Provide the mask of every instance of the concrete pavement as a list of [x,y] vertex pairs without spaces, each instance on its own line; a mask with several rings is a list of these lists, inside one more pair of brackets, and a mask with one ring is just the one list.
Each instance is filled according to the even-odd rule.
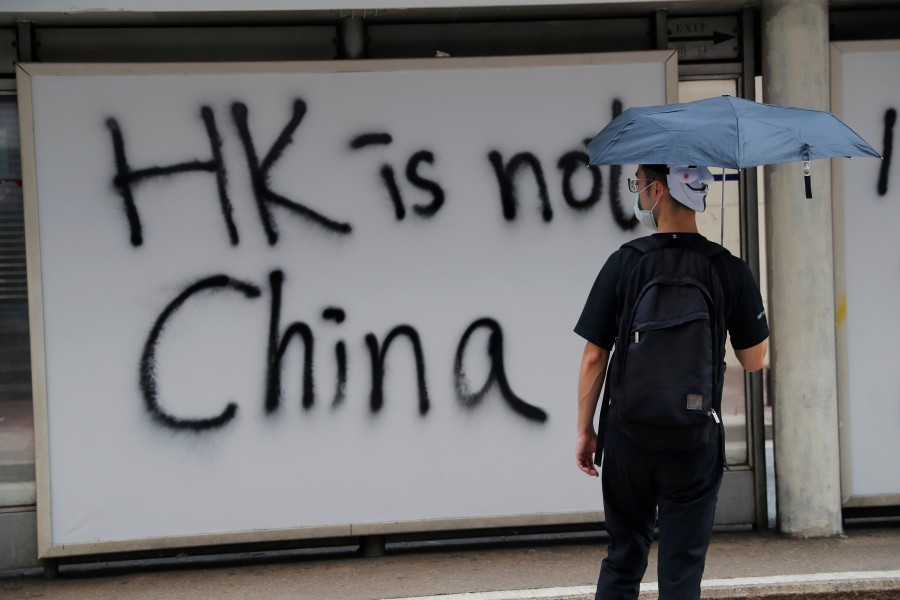
[[[162,600],[174,599],[209,600],[253,599],[374,600],[409,598],[439,600],[525,600],[548,598],[579,600],[593,597],[592,587],[606,545],[602,533],[531,536],[457,542],[389,543],[386,556],[360,559],[354,547],[199,557],[184,557],[155,561],[62,565],[58,579],[46,579],[37,574],[7,574],[0,579],[0,599],[41,598],[65,600],[109,599]],[[716,532],[708,557],[703,598],[900,598],[900,524],[895,521],[872,529],[850,528],[844,537],[808,540],[786,538],[776,533]],[[655,549],[642,588],[642,598],[655,598]]]

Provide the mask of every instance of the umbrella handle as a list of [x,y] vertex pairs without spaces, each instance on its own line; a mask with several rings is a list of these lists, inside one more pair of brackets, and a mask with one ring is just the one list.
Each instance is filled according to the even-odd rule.
[[803,158],[803,166],[805,185],[806,199],[812,199],[811,180],[810,153],[809,152],[810,148],[808,144],[804,143],[801,148],[801,154]]
[[810,161],[806,160],[803,163],[805,186],[806,199],[812,199],[811,178],[811,174]]

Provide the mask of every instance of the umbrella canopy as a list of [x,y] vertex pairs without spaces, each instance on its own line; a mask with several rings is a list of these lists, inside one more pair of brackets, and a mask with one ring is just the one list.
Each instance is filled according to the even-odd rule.
[[722,96],[686,103],[627,109],[607,125],[587,146],[591,165],[642,164],[692,165],[738,169],[770,164],[826,158],[861,156],[881,157],[876,151],[848,126],[828,112],[764,104],[729,96]]

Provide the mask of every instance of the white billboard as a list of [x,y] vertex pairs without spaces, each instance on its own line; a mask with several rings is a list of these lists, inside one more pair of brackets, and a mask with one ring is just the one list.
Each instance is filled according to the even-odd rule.
[[836,114],[881,152],[884,160],[834,160],[836,295],[839,369],[838,374],[841,430],[842,494],[846,507],[900,505],[900,472],[895,461],[900,452],[900,403],[897,399],[900,373],[896,366],[900,317],[895,307],[900,290],[897,266],[900,244],[895,229],[900,219],[900,177],[893,144],[897,111],[900,107],[900,41],[882,42],[844,42],[832,44],[832,106]]
[[677,80],[673,51],[635,54],[405,61],[202,65],[20,65],[19,73],[25,177],[36,414],[40,554],[50,556],[146,548],[523,523],[556,523],[597,518],[601,504],[598,484],[575,469],[573,457],[577,378],[583,343],[571,332],[594,278],[608,253],[636,234],[622,168],[587,168],[583,143],[625,106],[666,103]]

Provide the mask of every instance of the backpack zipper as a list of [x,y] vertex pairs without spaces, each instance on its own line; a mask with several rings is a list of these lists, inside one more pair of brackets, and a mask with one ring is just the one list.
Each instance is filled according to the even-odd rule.
[[715,410],[711,409],[709,414],[710,414],[720,429],[720,434],[721,438],[719,442],[721,447],[721,455],[722,463],[724,470],[729,471],[730,469],[728,464],[725,450],[724,435],[724,428],[722,427],[720,419]]

